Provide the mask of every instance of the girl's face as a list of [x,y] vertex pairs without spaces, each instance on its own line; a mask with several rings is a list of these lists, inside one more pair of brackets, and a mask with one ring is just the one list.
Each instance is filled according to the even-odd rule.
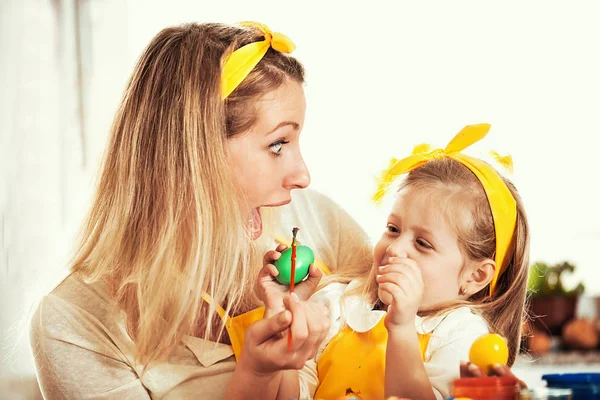
[[228,153],[239,183],[248,201],[248,219],[254,239],[260,237],[262,230],[262,220],[260,214],[260,207],[274,207],[288,204],[291,199],[290,193],[292,189],[306,188],[310,182],[310,176],[301,154],[299,143],[299,136],[303,127],[306,107],[304,92],[301,84],[288,80],[277,89],[266,94],[257,105],[257,122],[249,131],[228,140]]
[[[411,259],[417,262],[422,274],[424,283],[424,292],[420,308],[426,308],[438,303],[459,298],[460,287],[459,278],[464,262],[456,234],[447,223],[438,198],[439,193],[432,189],[406,189],[399,193],[388,218],[386,229],[374,250],[374,268],[388,264],[388,259],[393,256],[397,257],[404,253]],[[380,299],[386,304],[391,304],[391,299],[381,298],[389,295],[385,292],[380,292]]]

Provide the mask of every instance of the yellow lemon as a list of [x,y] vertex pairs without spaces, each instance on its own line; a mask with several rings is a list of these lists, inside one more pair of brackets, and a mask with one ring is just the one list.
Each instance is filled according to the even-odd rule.
[[506,341],[503,337],[497,334],[486,334],[475,340],[470,349],[469,356],[470,362],[478,366],[485,375],[489,375],[490,367],[496,364],[506,365],[509,353]]

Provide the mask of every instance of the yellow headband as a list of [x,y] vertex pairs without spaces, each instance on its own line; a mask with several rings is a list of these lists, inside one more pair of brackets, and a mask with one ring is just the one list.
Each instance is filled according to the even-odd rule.
[[[465,126],[450,142],[445,149],[433,149],[427,144],[417,145],[410,156],[400,160],[392,159],[387,170],[383,171],[377,191],[372,198],[376,203],[380,202],[396,177],[419,167],[431,160],[446,157],[456,160],[465,166],[475,174],[484,188],[491,210],[495,227],[496,241],[496,249],[495,258],[496,268],[494,276],[490,284],[490,293],[494,292],[498,279],[505,270],[512,255],[512,241],[516,224],[516,202],[500,175],[489,165],[482,161],[460,153],[464,149],[477,142],[486,136],[490,128],[490,124],[479,124]],[[511,156],[501,157],[496,153],[492,152],[497,161],[506,167],[512,170],[512,160]]]
[[255,22],[242,22],[241,25],[254,28],[260,30],[265,39],[262,41],[250,43],[234,51],[227,59],[223,66],[221,78],[221,99],[226,99],[241,83],[261,60],[267,52],[270,47],[280,52],[287,53],[291,53],[295,48],[295,44],[286,36],[280,33],[272,32],[266,25]]

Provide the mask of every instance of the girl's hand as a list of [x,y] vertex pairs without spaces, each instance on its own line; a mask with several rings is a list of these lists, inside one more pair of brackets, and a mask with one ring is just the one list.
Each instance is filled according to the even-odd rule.
[[[328,332],[330,323],[327,308],[318,304],[309,302],[302,302],[294,292],[293,294],[284,298],[285,310],[277,314],[253,323],[246,331],[244,346],[240,362],[240,368],[244,368],[257,376],[289,369],[302,369],[307,360],[314,358],[321,343],[325,338]],[[288,351],[287,329],[292,331],[292,350]]]
[[[265,255],[263,261],[263,267],[259,273],[255,286],[255,292],[260,300],[265,303],[265,318],[267,318],[281,312],[285,309],[283,298],[289,294],[289,287],[279,283],[273,278],[280,273],[272,263],[281,257],[281,253],[288,247],[282,244],[278,246],[275,250],[268,251]],[[295,292],[301,300],[305,301],[313,294],[322,276],[321,271],[311,263],[308,279],[295,285]]]
[[424,286],[422,276],[420,269],[415,261],[408,258],[405,253],[398,257],[390,257],[387,265],[379,267],[379,273],[376,279],[379,286],[378,290],[378,294],[381,301],[388,306],[388,312],[385,323],[388,330],[403,326],[414,326],[415,317],[419,309],[423,293]]
[[[461,362],[460,367],[460,374],[461,378],[475,377],[479,377],[483,376],[483,374],[479,367],[472,363],[468,362]],[[527,385],[522,380],[518,379],[506,365],[497,364],[493,366],[491,370],[493,376],[508,376],[517,379],[520,390],[527,388]]]

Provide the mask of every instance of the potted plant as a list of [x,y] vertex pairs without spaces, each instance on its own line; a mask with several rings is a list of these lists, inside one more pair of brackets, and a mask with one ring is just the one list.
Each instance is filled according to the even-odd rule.
[[531,266],[528,285],[528,290],[530,294],[530,313],[533,319],[534,326],[539,330],[548,332],[552,335],[559,336],[562,332],[563,325],[575,317],[578,297],[584,292],[585,288],[583,284],[579,283],[574,289],[568,290],[563,286],[562,277],[564,273],[573,273],[575,269],[574,265],[568,262],[564,262],[552,265],[541,262],[537,262]]

